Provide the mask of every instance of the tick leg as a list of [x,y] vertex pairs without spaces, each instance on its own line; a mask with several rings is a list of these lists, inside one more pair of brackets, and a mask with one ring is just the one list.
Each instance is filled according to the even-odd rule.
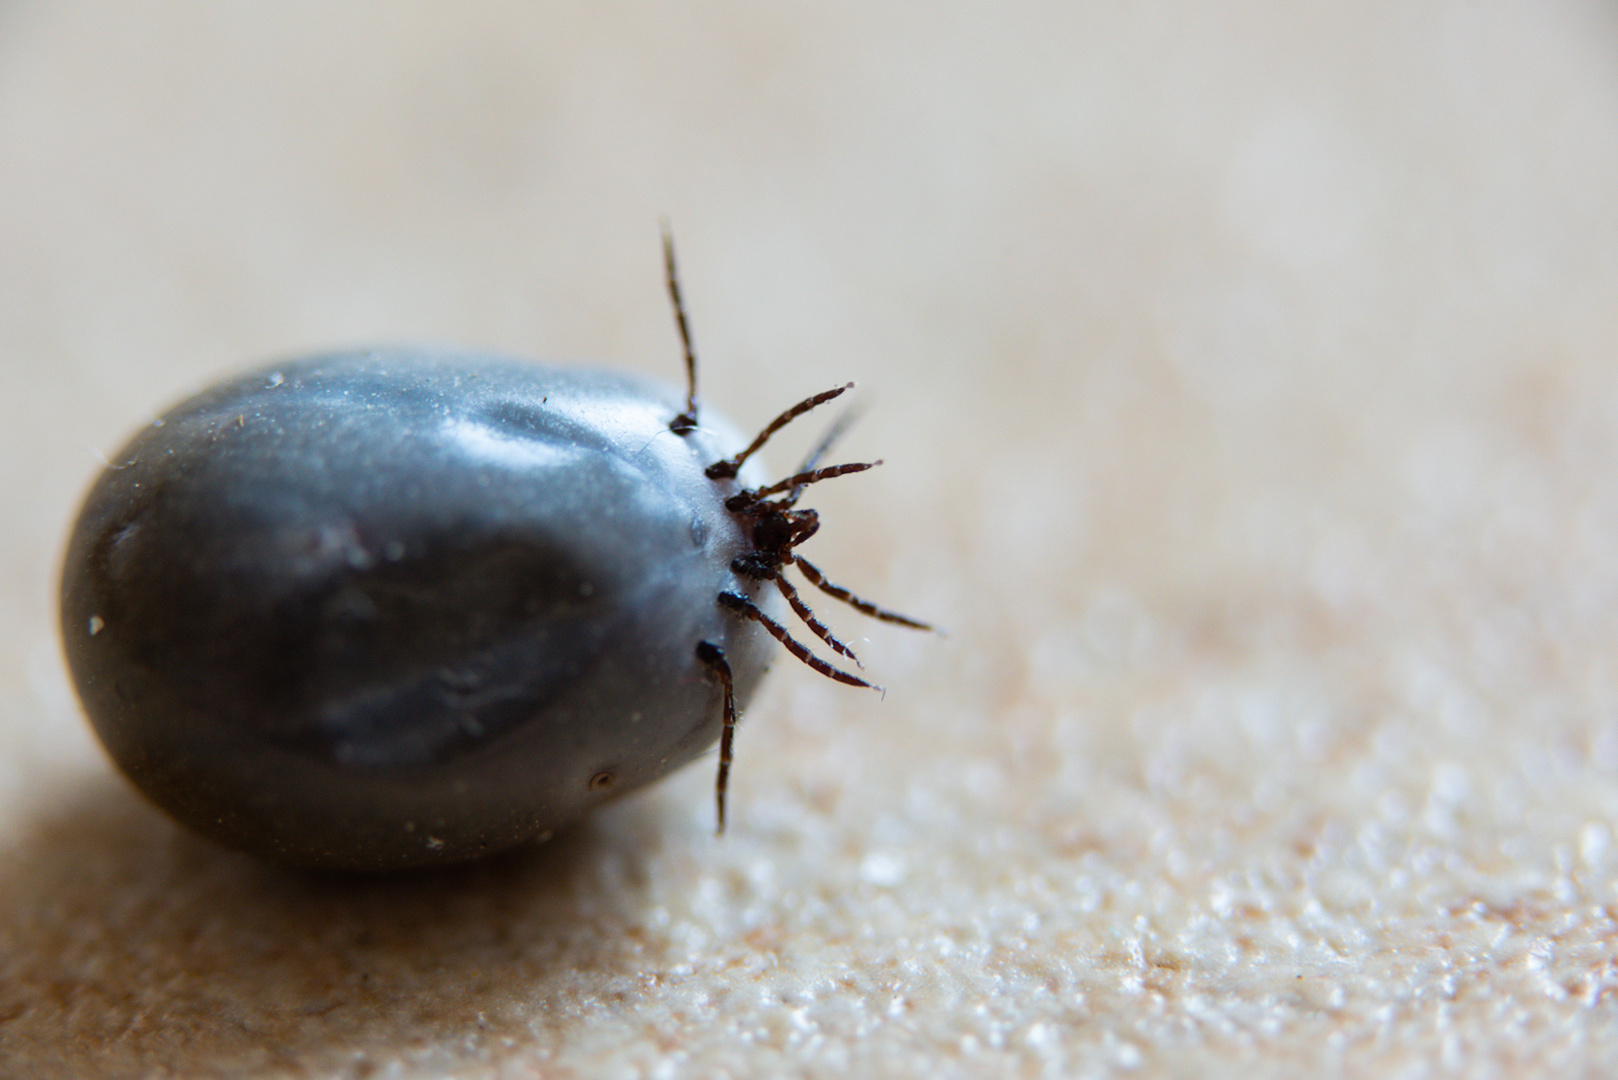
[[773,434],[801,415],[839,396],[853,387],[853,382],[844,385],[807,398],[787,410],[771,421],[745,449],[733,457],[721,460],[707,467],[704,474],[710,479],[735,478],[744,462],[761,448]]
[[666,280],[683,349],[688,378],[688,397],[685,411],[678,415],[670,424],[670,430],[683,434],[695,429],[698,425],[697,364],[679,283],[672,234],[665,220],[662,230]]
[[761,499],[767,496],[839,476],[862,472],[880,465],[882,460],[872,462],[852,463],[817,468],[803,472],[753,492],[755,499]]
[[723,592],[717,595],[719,603],[733,612],[757,622],[793,655],[812,669],[829,678],[847,685],[873,689],[883,693],[882,688],[835,667],[815,655],[788,633],[785,628],[765,614],[748,598],[737,593]]
[[830,451],[860,416],[863,410],[859,405],[848,406],[828,429],[820,441],[796,471],[807,472],[816,468]]
[[715,791],[717,810],[716,835],[723,835],[726,824],[726,803],[729,773],[732,762],[733,738],[737,720],[732,673],[722,649],[708,641],[701,641],[697,648],[697,657],[707,666],[720,683],[723,696],[723,726]]
[[860,612],[883,621],[925,631],[938,632],[935,627],[880,607],[856,596],[846,589],[831,582],[814,566],[795,554],[789,553],[789,560],[798,566],[808,580],[827,594],[848,604]]
[[791,608],[819,639],[836,652],[847,657],[863,670],[863,665],[853,651],[834,636],[826,625],[817,618],[813,612],[802,599],[794,586],[780,573],[776,572],[773,578],[783,596]]
[[742,513],[761,503],[766,497],[791,489],[793,494],[787,499],[767,505],[776,512],[790,509],[807,485],[836,477],[862,472],[881,465],[882,460],[872,462],[850,463],[813,469],[759,489],[748,489],[731,496],[724,503],[726,509],[733,513]]
[[[827,431],[818,445],[810,453],[796,471],[800,474],[813,471],[859,417],[861,413],[859,406],[851,406],[845,410]],[[789,506],[795,503],[801,497],[803,485],[792,490],[786,501]]]

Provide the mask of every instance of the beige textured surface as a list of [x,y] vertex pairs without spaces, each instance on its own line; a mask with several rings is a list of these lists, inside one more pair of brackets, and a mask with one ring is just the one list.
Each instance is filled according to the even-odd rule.
[[[1267,1076],[1611,1075],[1618,1062],[1618,20],[1603,3],[1154,3],[534,5],[12,3],[0,4],[0,1076],[152,1077]],[[742,730],[731,836],[710,837],[709,768],[697,767],[541,849],[458,874],[388,881],[313,880],[268,869],[180,834],[114,777],[79,720],[57,657],[52,609],[58,543],[96,460],[163,403],[244,362],[355,342],[439,340],[674,374],[677,355],[657,272],[656,220],[675,221],[710,399],[746,426],[834,380],[860,378],[871,409],[848,448],[890,464],[824,493],[816,560],[855,587],[951,627],[947,641],[858,626],[885,702],[782,664]]]

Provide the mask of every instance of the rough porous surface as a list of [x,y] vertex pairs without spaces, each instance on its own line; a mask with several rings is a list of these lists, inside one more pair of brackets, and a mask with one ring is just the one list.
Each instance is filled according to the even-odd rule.
[[[350,5],[194,8],[16,2],[0,7],[0,925],[0,1075],[33,1077],[586,1078],[750,1076],[1606,1076],[1618,1069],[1618,20],[1609,4],[1005,4],[764,6]],[[53,615],[60,550],[72,512],[105,455],[167,403],[240,366],[358,343],[436,341],[680,377],[656,245],[659,215],[675,225],[708,399],[746,429],[803,396],[853,377],[870,405],[843,452],[888,464],[816,492],[825,527],[803,552],[843,585],[949,628],[944,639],[879,626],[822,603],[887,695],[834,686],[783,657],[741,727],[728,837],[714,840],[708,760],[536,848],[448,874],[366,879],[300,876],[212,847],[145,806],[100,754],[67,688]],[[813,442],[808,430],[770,454],[778,468]]]

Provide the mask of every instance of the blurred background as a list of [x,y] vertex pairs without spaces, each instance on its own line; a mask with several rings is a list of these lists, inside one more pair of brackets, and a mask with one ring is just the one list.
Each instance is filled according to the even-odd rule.
[[[712,1075],[719,1070],[983,1075],[986,1070],[1377,1074],[1409,1062],[1483,1076],[1559,1067],[1595,1075],[1616,1051],[1612,836],[1618,825],[1618,12],[1608,3],[1363,3],[1325,10],[1280,3],[597,4],[0,3],[0,936],[0,1057],[30,1075]],[[60,543],[102,456],[171,401],[247,364],[343,346],[425,341],[681,377],[657,247],[660,218],[673,224],[708,402],[749,431],[802,396],[854,378],[867,409],[845,452],[887,465],[816,492],[826,525],[807,554],[844,585],[949,628],[942,641],[831,616],[856,639],[885,700],[834,687],[783,659],[741,733],[731,836],[713,843],[706,764],[538,851],[445,878],[345,883],[280,874],[181,835],[113,776],[80,717],[60,663],[53,609]]]

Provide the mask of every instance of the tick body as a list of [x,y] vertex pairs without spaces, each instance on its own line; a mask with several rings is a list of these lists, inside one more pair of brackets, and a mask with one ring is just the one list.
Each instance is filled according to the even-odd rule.
[[742,524],[721,505],[743,482],[708,480],[702,470],[740,445],[707,427],[680,436],[668,429],[680,399],[672,390],[614,375],[459,354],[394,351],[338,355],[277,367],[222,384],[172,411],[123,450],[92,491],[69,547],[62,611],[69,660],[92,721],[115,759],[143,790],[184,822],[229,843],[298,863],[383,866],[464,859],[527,839],[697,756],[720,734],[721,692],[693,655],[697,641],[713,641],[729,658],[739,700],[749,696],[768,658],[766,638],[716,605],[720,592],[760,592],[729,567],[750,546]]
[[[386,350],[330,355],[269,368],[219,384],[176,407],[129,442],[95,483],[69,541],[61,595],[65,653],[87,713],[111,756],[140,789],[181,821],[228,845],[297,865],[384,870],[470,859],[530,840],[697,757],[725,734],[718,791],[721,827],[732,727],[781,640],[825,675],[870,685],[811,654],[786,633],[776,613],[808,610],[780,575],[819,520],[794,505],[806,484],[863,466],[805,470],[780,491],[737,458],[743,439],[712,414],[696,415],[695,363],[687,343],[689,394],[644,379],[457,352]],[[852,657],[810,614],[815,635]],[[863,604],[829,583],[815,582],[835,597]]]

